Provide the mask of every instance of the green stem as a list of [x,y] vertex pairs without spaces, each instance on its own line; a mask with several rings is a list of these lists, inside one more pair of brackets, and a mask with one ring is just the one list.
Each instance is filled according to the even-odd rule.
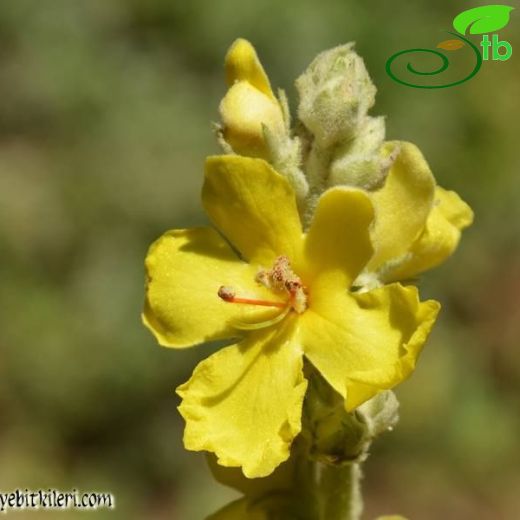
[[316,484],[317,480],[316,475],[317,472],[316,463],[309,459],[309,447],[303,438],[298,438],[298,454],[295,464],[295,475],[293,492],[296,503],[296,509],[300,511],[300,518],[311,520],[320,520],[318,488]]
[[305,211],[303,217],[304,230],[310,226],[319,197],[327,188],[327,181],[330,174],[330,167],[333,157],[335,148],[322,148],[318,146],[316,142],[313,142],[306,161],[305,172],[309,187],[306,200]]
[[358,463],[353,463],[340,466],[326,466],[322,468],[320,486],[321,518],[325,520],[359,520],[362,512],[363,506],[360,487],[360,482],[362,474],[360,467]]

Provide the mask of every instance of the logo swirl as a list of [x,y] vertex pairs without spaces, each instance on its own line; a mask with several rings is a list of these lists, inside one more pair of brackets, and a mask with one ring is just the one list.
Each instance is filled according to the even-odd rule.
[[447,56],[438,50],[422,48],[409,49],[398,52],[389,57],[386,63],[386,72],[393,80],[403,85],[416,88],[431,89],[447,88],[458,85],[467,81],[477,74],[482,64],[482,56],[478,48],[469,40],[458,34],[448,31],[448,33],[463,41],[470,46],[474,53],[476,61],[474,68],[466,77],[460,80],[444,84],[436,85],[420,85],[411,83],[396,76],[392,69],[395,60],[399,57],[406,54],[421,53],[425,53],[432,54],[440,58],[441,64],[435,70],[429,71],[420,71],[415,68],[410,61],[406,64],[406,69],[413,74],[421,76],[432,76],[440,74],[449,67],[449,60]]

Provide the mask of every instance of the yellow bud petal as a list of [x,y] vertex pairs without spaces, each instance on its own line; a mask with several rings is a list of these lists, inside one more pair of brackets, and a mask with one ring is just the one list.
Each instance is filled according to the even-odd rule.
[[225,61],[226,81],[230,87],[239,81],[246,81],[266,95],[274,100],[275,98],[270,86],[269,80],[259,60],[255,50],[251,43],[245,39],[239,38],[231,45],[226,56]]
[[279,104],[246,81],[239,81],[230,88],[221,102],[219,109],[224,129],[224,137],[237,154],[268,159],[269,155],[265,141],[262,125],[266,125],[273,134],[282,134],[284,130],[283,115]]
[[429,167],[420,150],[412,143],[395,141],[386,143],[385,149],[389,154],[399,146],[399,153],[388,173],[383,187],[371,194],[372,201],[376,212],[376,217],[372,237],[376,252],[369,263],[367,271],[377,271],[385,263],[401,257],[409,251],[411,245],[424,229],[428,216],[432,209],[435,191],[435,180]]
[[441,264],[454,252],[458,245],[461,235],[461,231],[470,225],[473,220],[473,213],[471,209],[455,192],[445,190],[437,185],[435,192],[435,202],[426,222],[424,230],[410,248],[407,255],[390,270],[385,275],[385,281],[400,280],[414,277]]
[[460,230],[462,230],[471,225],[473,221],[473,212],[469,206],[459,197],[457,193],[453,191],[449,191],[437,186],[436,191],[436,203],[440,212],[448,222]]

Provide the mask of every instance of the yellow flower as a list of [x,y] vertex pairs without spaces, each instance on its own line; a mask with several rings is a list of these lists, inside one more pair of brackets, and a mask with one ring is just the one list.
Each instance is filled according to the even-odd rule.
[[183,400],[179,409],[186,421],[184,442],[187,449],[214,451],[221,465],[240,467],[248,478],[268,475],[289,456],[290,443],[300,431],[302,404],[307,384],[303,371],[304,356],[344,399],[349,412],[382,390],[393,387],[409,376],[440,308],[436,301],[419,302],[417,289],[394,283],[362,294],[347,290],[373,254],[369,230],[374,216],[370,197],[362,190],[337,186],[322,194],[308,233],[303,233],[293,190],[287,181],[263,160],[230,155],[207,158],[202,202],[216,229],[205,227],[167,232],[152,245],[146,260],[147,290],[143,319],[162,346],[181,348],[217,339],[238,338],[237,342],[216,352],[198,365],[189,381],[176,389]]
[[286,131],[283,113],[279,103],[273,93],[267,76],[252,45],[247,40],[237,39],[230,48],[225,59],[226,78],[229,88],[220,105],[219,109],[223,125],[223,136],[237,154],[268,159],[269,154],[264,137],[264,125],[275,136],[283,135]]
[[[473,217],[471,209],[455,192],[446,190],[437,185],[426,161],[417,147],[409,142],[392,141],[384,143],[381,153],[384,157],[397,152],[397,157],[381,189],[370,193],[376,215],[372,236],[375,253],[358,282],[370,285],[375,280],[386,282],[410,279],[442,263],[453,253],[459,242],[462,230],[471,224]],[[252,45],[244,39],[237,39],[230,48],[225,61],[227,83],[230,87],[220,106],[224,137],[236,153],[244,156],[264,158],[272,163],[265,137],[263,126],[269,128],[273,141],[282,140],[287,131],[281,106],[272,91],[269,80]]]
[[371,236],[376,251],[359,280],[367,282],[374,274],[386,282],[413,278],[425,271],[437,266],[449,257],[457,247],[461,235],[461,231],[472,223],[473,213],[470,207],[453,191],[448,191],[437,185],[429,167],[419,149],[412,143],[395,141],[385,143],[382,154],[397,152],[397,156],[381,189],[369,193],[375,209],[375,221]]

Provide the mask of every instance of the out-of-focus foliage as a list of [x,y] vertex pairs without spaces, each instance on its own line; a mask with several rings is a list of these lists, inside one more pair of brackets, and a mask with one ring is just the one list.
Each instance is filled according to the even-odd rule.
[[[486,62],[476,77],[457,88],[428,91],[403,87],[386,76],[383,65],[391,53],[417,46],[431,47],[466,4],[449,2],[358,2],[339,0],[181,2],[176,0],[91,0],[87,2],[18,0],[0,2],[0,461],[0,490],[50,488],[112,491],[117,497],[117,510],[94,513],[99,518],[198,520],[236,495],[212,481],[201,455],[185,452],[173,388],[188,378],[196,362],[212,351],[211,345],[176,353],[160,348],[138,320],[143,296],[143,260],[149,243],[167,229],[205,222],[199,202],[203,158],[216,150],[210,130],[224,87],[222,64],[227,46],[240,35],[254,42],[275,86],[283,86],[294,99],[293,80],[320,50],[354,39],[379,90],[374,114],[387,114],[388,138],[411,140],[421,147],[441,185],[457,190],[473,207],[477,218],[454,258],[422,281],[422,293],[445,304],[434,334],[412,379],[399,390],[402,420],[394,432],[376,443],[366,468],[367,518],[394,511],[421,520],[445,518],[504,519],[518,516],[520,479],[520,325],[520,164],[517,141],[520,134],[519,63],[514,54],[508,62]],[[520,50],[517,15],[513,12],[509,26],[500,33]],[[72,511],[62,517],[75,519],[80,513]]]

